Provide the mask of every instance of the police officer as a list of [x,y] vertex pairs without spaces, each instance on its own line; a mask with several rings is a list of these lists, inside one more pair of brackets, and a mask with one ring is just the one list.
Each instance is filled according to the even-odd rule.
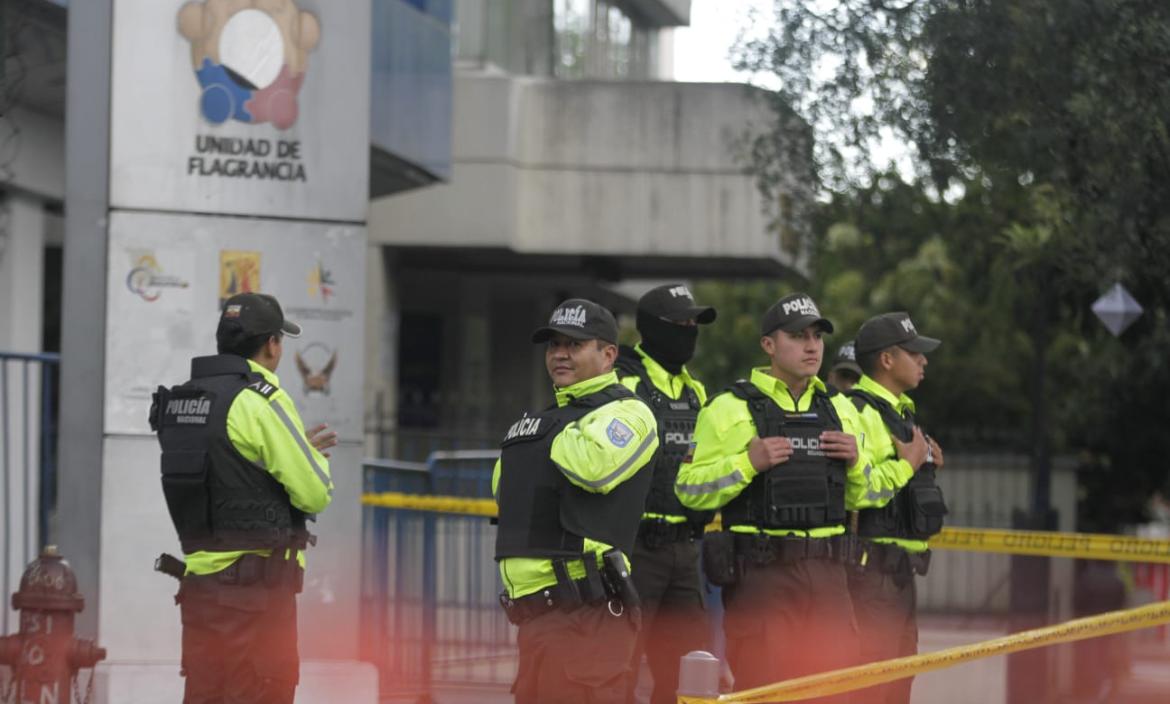
[[659,444],[653,411],[619,382],[613,366],[617,356],[617,323],[609,312],[591,300],[569,299],[556,306],[546,325],[533,332],[532,343],[544,344],[546,367],[554,385],[556,404],[547,410],[522,416],[506,433],[492,479],[499,512],[496,556],[505,590],[500,600],[510,620],[518,625],[519,668],[513,690],[517,704],[578,703],[615,703],[623,701],[641,613],[626,557],[632,551],[651,476],[651,463]]
[[854,341],[850,340],[840,346],[827,376],[827,383],[841,392],[849,391],[861,377],[862,372],[856,361]]
[[[831,395],[817,375],[825,352],[822,335],[834,329],[807,294],[795,293],[781,298],[762,316],[760,345],[771,360],[769,366],[752,369],[750,381],[741,381],[712,399],[697,417],[694,458],[680,467],[675,491],[683,505],[694,510],[722,509],[723,532],[706,534],[703,547],[704,568],[710,580],[723,586],[727,654],[737,689],[756,687],[782,680],[852,665],[857,661],[857,639],[845,568],[853,542],[845,535],[846,507],[865,504],[869,497],[889,490],[886,477],[872,471],[858,440],[857,411],[845,396]],[[845,696],[815,701],[846,701]]]
[[698,305],[686,285],[668,284],[651,289],[639,299],[635,323],[642,339],[636,347],[621,347],[617,365],[621,382],[649,404],[657,419],[660,446],[632,560],[634,582],[643,604],[643,626],[634,656],[627,702],[631,704],[643,650],[654,682],[650,704],[671,704],[676,701],[680,657],[688,652],[707,649],[709,623],[704,609],[704,593],[699,571],[699,541],[714,512],[693,511],[681,505],[673,491],[679,465],[688,453],[699,409],[707,401],[705,386],[689,374],[685,365],[694,355],[699,328],[716,320],[715,309]]
[[285,319],[275,297],[247,292],[226,300],[216,332],[218,355],[194,358],[189,382],[156,392],[150,420],[162,447],[161,469],[164,495],[187,562],[177,597],[182,616],[182,670],[186,679],[184,704],[219,704],[227,701],[252,704],[291,704],[299,677],[295,596],[302,586],[305,544],[310,541],[305,520],[328,506],[333,488],[324,450],[336,444],[336,434],[321,426],[306,434],[290,396],[282,390],[275,372],[283,353],[283,336],[298,337],[301,327]]
[[[916,596],[914,576],[927,573],[930,555],[926,541],[941,529],[946,508],[935,480],[935,470],[943,466],[943,452],[935,440],[926,436],[915,421],[915,404],[907,394],[922,382],[928,354],[939,346],[939,340],[919,335],[908,314],[901,311],[877,316],[865,322],[856,337],[857,360],[864,374],[849,393],[860,414],[861,428],[876,467],[894,476],[901,490],[882,506],[860,510],[857,521],[858,533],[866,545],[860,556],[861,570],[850,571],[850,587],[862,638],[862,658],[869,662],[917,653]],[[861,691],[865,701],[893,704],[910,702],[911,677]]]

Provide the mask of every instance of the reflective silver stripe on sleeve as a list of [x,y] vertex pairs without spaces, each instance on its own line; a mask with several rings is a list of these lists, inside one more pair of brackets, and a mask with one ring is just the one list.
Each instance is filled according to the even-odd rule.
[[281,420],[290,434],[297,442],[301,450],[331,498],[333,489],[329,478],[315,460],[303,434],[298,430],[285,410],[276,399],[270,400],[270,406]]
[[866,482],[867,489],[866,496],[867,500],[872,501],[887,500],[893,498],[897,491],[896,489],[892,489],[877,491],[873,491],[871,482],[872,466],[867,463],[863,471]]
[[556,465],[561,472],[577,483],[592,488],[601,488],[625,472],[641,457],[652,442],[658,437],[656,433],[647,436],[632,455],[615,470],[608,475],[598,480],[587,480],[568,469],[558,464]]
[[676,492],[689,495],[701,495],[713,493],[735,485],[745,480],[740,469],[736,469],[730,474],[711,481],[698,484],[684,484],[680,483],[676,484]]

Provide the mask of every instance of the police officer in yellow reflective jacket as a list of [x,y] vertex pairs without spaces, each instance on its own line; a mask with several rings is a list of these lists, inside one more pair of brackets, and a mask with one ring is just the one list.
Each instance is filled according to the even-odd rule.
[[190,381],[172,388],[158,387],[149,419],[160,440],[163,492],[187,562],[177,597],[183,625],[182,671],[186,679],[184,704],[291,704],[299,677],[295,596],[302,587],[305,545],[312,540],[305,521],[329,505],[333,488],[324,450],[336,444],[336,434],[320,426],[306,433],[290,397],[281,389],[275,371],[282,356],[283,336],[299,336],[300,327],[286,319],[275,297],[248,292],[226,300],[216,334],[219,355],[193,358]]
[[545,411],[523,415],[506,432],[492,479],[499,515],[495,555],[505,589],[500,599],[510,621],[518,625],[519,666],[513,690],[517,704],[579,703],[606,704],[623,701],[641,609],[628,565],[651,476],[650,466],[660,443],[652,409],[619,382],[613,367],[617,354],[617,323],[609,312],[590,300],[570,299],[554,308],[547,325],[533,332],[532,342],[545,345],[545,365],[554,385],[556,404]]
[[[822,335],[834,329],[809,296],[797,292],[781,299],[764,314],[761,325],[761,346],[770,359],[770,366],[752,369],[750,381],[741,381],[712,399],[698,416],[693,459],[681,465],[675,491],[683,505],[696,510],[721,509],[724,530],[704,537],[703,562],[708,579],[723,587],[727,655],[738,689],[755,687],[794,677],[856,664],[858,654],[857,638],[845,569],[853,543],[845,533],[846,508],[871,505],[872,498],[897,489],[891,478],[872,467],[859,443],[858,414],[847,398],[830,392],[817,376],[824,354]],[[815,701],[847,701],[845,696]]]
[[[856,356],[864,375],[848,394],[860,413],[861,428],[873,460],[898,478],[899,489],[886,503],[858,512],[858,534],[864,541],[859,557],[860,569],[849,573],[855,612],[862,632],[862,656],[867,662],[916,654],[917,640],[915,575],[926,575],[930,555],[926,541],[941,529],[946,508],[935,480],[935,470],[943,465],[942,451],[935,439],[925,436],[915,420],[915,403],[907,394],[923,381],[928,354],[939,346],[939,340],[919,335],[908,314],[898,311],[877,316],[863,323],[856,340]],[[907,704],[910,700],[912,677],[859,692],[863,701],[884,704]]]
[[707,399],[705,387],[688,372],[685,365],[694,355],[700,326],[714,322],[717,312],[711,307],[697,305],[687,286],[679,284],[666,284],[650,290],[639,299],[635,321],[642,341],[633,348],[621,347],[617,367],[622,383],[650,405],[656,416],[660,446],[632,560],[634,582],[643,603],[643,626],[632,664],[633,674],[626,702],[634,702],[634,686],[643,650],[654,681],[650,704],[670,704],[676,701],[680,657],[691,651],[709,649],[709,624],[704,605],[704,591],[699,572],[699,541],[714,512],[689,510],[679,502],[673,490],[680,462],[689,454],[697,413]]

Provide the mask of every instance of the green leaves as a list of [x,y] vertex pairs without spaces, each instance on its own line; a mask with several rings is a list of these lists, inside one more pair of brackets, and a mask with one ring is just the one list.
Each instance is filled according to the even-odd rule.
[[[834,3],[776,0],[772,27],[762,38],[740,42],[739,65],[776,74],[780,85],[773,102],[778,118],[771,134],[753,136],[758,148],[750,165],[766,192],[793,170],[778,158],[806,124],[816,142],[807,152],[824,197],[811,216],[811,283],[806,286],[843,333],[829,343],[834,348],[872,313],[908,309],[923,333],[944,339],[918,395],[933,420],[947,427],[1027,428],[1033,407],[1049,405],[1048,426],[1033,429],[1100,468],[1101,488],[1110,487],[1111,473],[1123,471],[1135,497],[1166,480],[1170,438],[1163,427],[1170,404],[1167,317],[1170,295],[1170,4],[1162,0],[885,0],[838,0]],[[1118,279],[1127,285],[1148,312],[1121,340],[1112,340],[1087,310],[1092,300]],[[870,154],[883,131],[894,133],[914,148],[915,175],[908,181],[878,170]],[[730,286],[721,294],[763,310],[777,290]],[[1042,397],[1028,395],[1037,369],[1049,379]],[[740,343],[722,335],[716,344],[737,348],[722,363],[746,356]]]

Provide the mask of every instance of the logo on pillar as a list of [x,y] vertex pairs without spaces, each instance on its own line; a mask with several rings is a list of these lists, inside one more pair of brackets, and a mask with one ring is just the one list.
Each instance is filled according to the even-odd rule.
[[305,77],[309,54],[318,44],[322,32],[316,15],[298,9],[293,0],[195,0],[184,5],[178,15],[179,32],[191,43],[192,64],[201,88],[200,108],[204,118],[215,125],[230,120],[255,124],[268,122],[283,131],[295,125],[299,110],[297,98]]
[[153,251],[134,251],[132,255],[132,266],[126,277],[126,286],[129,291],[147,302],[153,302],[159,299],[162,294],[162,289],[169,288],[185,288],[189,287],[189,282],[182,278],[164,273]]
[[313,342],[294,353],[295,363],[303,382],[303,391],[306,396],[314,394],[330,396],[330,382],[338,361],[338,349],[330,347],[320,342]]

